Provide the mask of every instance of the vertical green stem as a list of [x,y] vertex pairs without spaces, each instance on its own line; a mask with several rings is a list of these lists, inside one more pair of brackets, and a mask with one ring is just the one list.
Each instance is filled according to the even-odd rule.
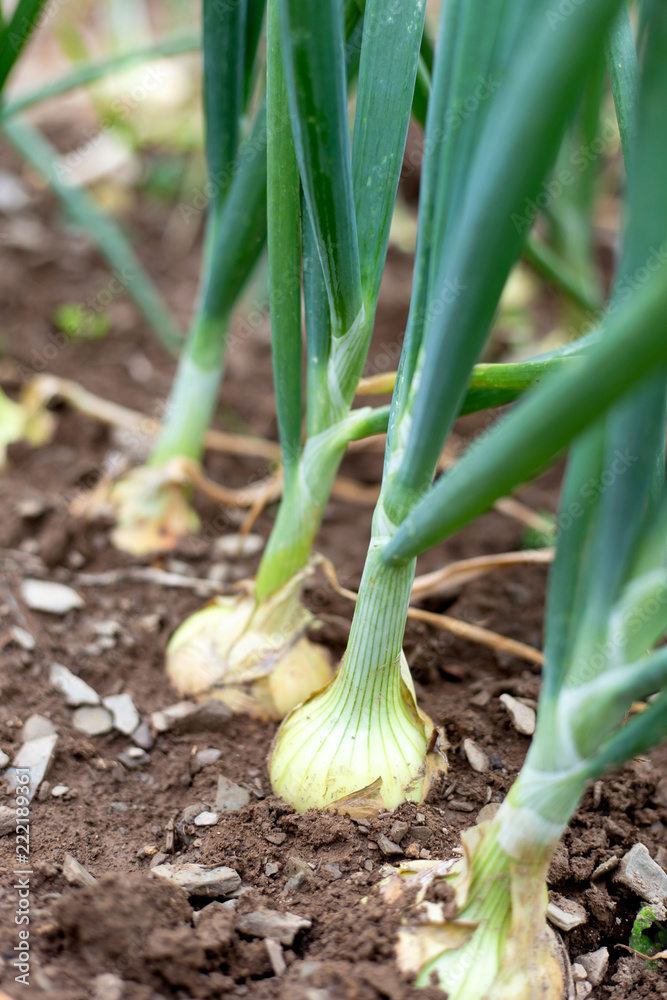
[[200,313],[196,318],[192,331],[180,360],[168,402],[161,431],[152,451],[148,464],[152,466],[159,466],[175,456],[182,456],[198,461],[202,455],[204,437],[215,411],[224,363],[224,352],[227,336],[227,321],[215,321]]

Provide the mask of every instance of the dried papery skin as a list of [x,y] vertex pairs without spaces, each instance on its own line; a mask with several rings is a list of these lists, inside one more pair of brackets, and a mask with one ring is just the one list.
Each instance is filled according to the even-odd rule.
[[346,712],[345,707],[347,690],[340,674],[324,689],[288,715],[276,736],[270,757],[270,773],[274,791],[301,813],[310,808],[329,809],[359,818],[374,815],[383,810],[396,808],[403,801],[423,801],[435,774],[446,769],[446,757],[433,736],[435,726],[417,705],[407,664],[402,652],[396,662],[379,668],[376,679],[370,678],[367,690],[373,692],[370,703],[364,707],[361,695]]
[[252,591],[230,597],[218,597],[188,619],[174,634],[167,648],[166,671],[180,694],[220,698],[237,714],[249,714],[262,718],[281,719],[288,711],[328,683],[332,672],[327,650],[306,638],[305,632],[315,619],[301,601],[301,588],[308,569],[294,576],[284,587],[258,605]]
[[[421,874],[416,902],[408,909],[395,947],[401,969],[417,975],[417,985],[428,985],[434,975],[451,1000],[566,1000],[568,976],[559,954],[557,939],[546,923],[546,873],[553,848],[539,848],[530,860],[519,862],[510,859],[497,843],[498,821],[494,820],[466,831],[461,837],[465,855],[443,876],[435,866]],[[444,878],[455,891],[457,915],[453,920],[441,904],[424,902],[429,883]],[[414,881],[418,876],[409,874],[406,882]]]
[[24,441],[35,447],[39,447],[49,442],[55,429],[55,417],[46,410],[46,403],[40,398],[31,393],[29,385],[23,392],[19,402],[12,401],[0,388],[0,472],[7,466],[7,446],[20,441]]
[[180,459],[174,459],[164,465],[156,467],[142,466],[132,469],[113,484],[109,492],[108,499],[115,511],[116,527],[112,534],[113,544],[122,551],[135,555],[143,555],[155,552],[171,551],[178,541],[199,530],[200,521],[189,501],[191,489],[190,481]]

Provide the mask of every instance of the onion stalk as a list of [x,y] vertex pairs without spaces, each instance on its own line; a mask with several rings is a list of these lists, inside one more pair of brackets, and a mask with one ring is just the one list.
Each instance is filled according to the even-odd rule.
[[[432,876],[447,881],[456,896],[454,908],[428,903],[425,913],[416,906],[407,912],[399,940],[399,962],[417,975],[418,986],[437,981],[452,1000],[532,1000],[536,997],[563,1000],[566,985],[546,923],[546,869],[587,787],[610,770],[647,751],[667,735],[667,652],[656,647],[667,627],[667,502],[665,498],[665,422],[667,391],[667,362],[660,309],[664,310],[667,291],[659,275],[616,312],[628,279],[667,234],[667,198],[658,168],[667,152],[667,111],[663,100],[667,79],[663,55],[667,37],[667,10],[656,5],[632,104],[615,88],[629,136],[628,208],[623,257],[611,299],[611,315],[604,337],[572,379],[558,377],[488,435],[468,461],[466,488],[476,491],[482,479],[469,474],[478,457],[506,457],[505,444],[537,454],[553,453],[553,442],[543,442],[540,423],[533,420],[540,402],[562,441],[570,429],[559,426],[566,400],[573,404],[586,384],[590,397],[578,422],[597,414],[573,444],[561,497],[557,554],[549,579],[545,627],[545,665],[535,733],[523,768],[495,817],[463,835],[464,861]],[[474,515],[475,505],[468,503],[465,516],[455,477],[438,492],[450,502],[440,526],[445,532]],[[394,560],[398,568],[423,547],[423,538],[400,536],[410,518],[395,537]],[[487,462],[485,474],[493,492],[503,475]],[[591,502],[585,491],[592,479],[604,483]],[[623,58],[637,62],[625,32]],[[509,472],[525,474],[527,458],[523,455]],[[647,701],[645,710],[632,715],[633,703]],[[611,33],[612,53],[624,33]],[[426,896],[423,877],[418,902]],[[422,522],[425,535],[435,525]]]
[[[525,237],[510,223],[514,210],[537,190],[555,161],[562,138],[586,79],[590,57],[618,7],[616,0],[574,12],[558,33],[552,33],[543,18],[527,16],[527,6],[518,0],[508,7],[459,2],[448,4],[442,10],[427,117],[415,271],[410,313],[391,406],[382,490],[375,513],[373,534],[343,665],[329,690],[294,710],[278,732],[269,763],[274,791],[295,807],[330,805],[331,789],[327,764],[344,744],[353,745],[357,733],[373,733],[370,692],[377,690],[384,670],[390,677],[397,669],[417,551],[408,557],[406,539],[399,560],[390,557],[409,520],[429,497],[430,485],[446,437],[464,402],[475,362],[488,334],[509,271],[519,257]],[[489,76],[499,83],[485,104],[463,121],[456,114],[475,80]],[[347,794],[353,794],[366,782],[366,754],[348,781]],[[312,736],[289,767],[293,734],[309,732]],[[412,799],[426,760],[413,764]],[[395,715],[396,744],[401,740],[400,714]],[[360,716],[344,726],[354,704]],[[575,369],[567,363],[562,378]],[[311,723],[318,716],[319,733]],[[294,774],[297,763],[305,772]]]

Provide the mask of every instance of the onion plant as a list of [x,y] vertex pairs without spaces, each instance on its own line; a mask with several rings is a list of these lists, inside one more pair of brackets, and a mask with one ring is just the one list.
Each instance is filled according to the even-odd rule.
[[[620,392],[647,371],[647,363],[664,349],[656,337],[657,310],[664,297],[664,281],[650,280],[628,295],[628,282],[608,307],[605,334],[587,339],[573,365],[554,377],[508,417],[504,426],[530,436],[530,448],[512,441],[513,450],[489,446],[490,434],[434,486],[430,486],[441,449],[466,392],[475,359],[484,344],[508,273],[520,253],[525,236],[511,221],[526,199],[533,199],[555,162],[563,133],[581,98],[590,69],[621,6],[613,0],[582,6],[563,19],[555,4],[459,2],[443,5],[427,121],[416,263],[411,308],[391,409],[382,487],[346,654],[338,674],[327,689],[290,713],[277,734],[270,763],[273,789],[299,810],[327,806],[345,798],[347,811],[354,811],[356,794],[367,808],[370,786],[374,787],[377,808],[397,806],[404,798],[421,799],[432,760],[433,739],[416,718],[407,741],[404,721],[412,703],[400,694],[405,673],[401,645],[417,556],[535,473]],[[459,129],[448,129],[452,113],[478,76],[490,73],[501,83],[492,99]],[[620,318],[635,331],[643,318],[647,321],[631,352]]]
[[[653,746],[667,734],[667,656],[663,647],[651,652],[667,628],[667,506],[664,496],[667,347],[664,334],[667,284],[662,273],[667,239],[667,193],[661,176],[667,150],[667,71],[663,57],[667,40],[667,9],[656,3],[651,12],[634,122],[626,94],[616,91],[619,113],[628,113],[628,192],[623,254],[601,333],[573,368],[553,376],[482,437],[434,488],[415,478],[413,501],[406,489],[406,462],[417,433],[428,428],[416,405],[405,438],[405,452],[394,460],[390,441],[383,492],[346,658],[335,683],[288,716],[277,737],[272,760],[273,785],[298,807],[326,804],[339,790],[333,772],[345,752],[357,783],[375,773],[385,781],[379,766],[401,724],[390,701],[384,710],[385,726],[377,728],[369,710],[357,710],[372,688],[379,716],[382,678],[397,668],[403,622],[395,620],[408,602],[405,585],[400,606],[396,597],[418,554],[460,527],[508,490],[536,473],[575,436],[561,497],[557,554],[550,578],[546,614],[545,667],[535,735],[523,768],[496,816],[463,836],[464,857],[443,876],[455,890],[456,915],[420,894],[409,912],[399,940],[399,959],[422,986],[437,981],[452,1000],[563,1000],[564,980],[545,921],[547,868],[564,830],[591,781]],[[571,14],[570,59],[581,53],[594,16]],[[557,80],[538,31],[531,44],[536,63]],[[393,440],[401,439],[400,381],[393,401]],[[495,111],[499,135],[510,136],[501,98]],[[612,3],[594,29],[599,39],[614,13]],[[501,198],[504,158],[496,156],[497,197]],[[478,148],[481,157],[495,129],[491,123]],[[646,709],[631,716],[632,703],[648,698]],[[519,111],[510,78],[505,98]],[[397,502],[391,488],[394,475],[403,483]],[[534,71],[531,94],[544,98]],[[375,770],[365,770],[365,760],[374,756]],[[425,359],[429,358],[429,327],[425,336]],[[424,362],[420,393],[428,385]],[[494,220],[487,217],[491,246]],[[459,242],[459,268],[466,264]]]
[[[299,598],[329,493],[348,442],[388,427],[389,408],[351,408],[369,345],[411,108],[418,119],[429,106],[415,291],[404,353],[405,365],[389,430],[392,472],[405,448],[404,439],[416,402],[403,391],[413,378],[428,311],[434,320],[450,309],[468,285],[451,266],[456,257],[446,223],[466,186],[467,171],[479,133],[504,82],[528,5],[498,5],[479,46],[476,5],[448,5],[441,44],[440,77],[435,76],[429,103],[427,83],[432,56],[423,35],[424,2],[368,2],[355,34],[360,37],[358,79],[351,150],[347,124],[345,40],[358,5],[334,0],[318,3],[269,2],[267,57],[269,282],[276,400],[284,470],[284,495],[251,593],[237,600],[221,598],[187,621],[174,636],[167,652],[167,671],[181,692],[199,693],[212,688],[239,707],[249,707],[248,687],[281,689],[276,663],[287,671],[293,649],[315,660],[311,690],[327,676],[321,658],[303,636],[310,619]],[[490,255],[493,282],[481,297],[485,311],[474,337],[456,347],[462,359],[447,377],[442,360],[436,360],[439,373],[450,381],[443,390],[450,409],[440,422],[421,472],[435,464],[448,426],[456,414],[508,402],[550,369],[566,363],[565,358],[551,356],[523,365],[471,370],[508,270],[521,250],[525,234],[514,228],[496,259]],[[511,187],[515,204],[540,182],[553,160],[585,75],[585,62],[594,45],[594,31],[558,93],[556,126],[547,118],[527,176]],[[432,732],[394,671],[394,685],[418,731],[409,770],[420,762]],[[481,79],[494,81],[475,116],[458,113]],[[476,227],[476,242],[470,242],[469,271],[476,271],[486,224],[480,215],[463,225]],[[513,142],[528,141],[537,104],[530,104]],[[438,268],[448,246],[450,270],[435,288]],[[301,288],[305,310],[306,366],[302,369]],[[410,570],[402,583],[399,605],[410,591]],[[457,20],[461,41],[456,53],[450,52]],[[483,288],[489,268],[481,267],[474,286]],[[271,123],[290,119],[291,129],[271,128]],[[487,178],[481,177],[488,198],[496,196]],[[552,59],[562,57],[562,34]],[[432,399],[442,394],[438,382],[430,390]],[[305,690],[297,683],[288,702]],[[280,716],[287,701],[280,701],[273,713]],[[399,410],[404,410],[401,433],[397,431]]]

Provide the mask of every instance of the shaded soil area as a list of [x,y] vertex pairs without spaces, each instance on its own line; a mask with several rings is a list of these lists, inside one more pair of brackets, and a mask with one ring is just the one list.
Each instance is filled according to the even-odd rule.
[[[176,626],[206,598],[196,581],[222,580],[227,587],[254,572],[258,559],[231,559],[216,552],[211,540],[236,528],[244,512],[221,509],[197,496],[203,532],[161,560],[133,560],[111,548],[108,526],[73,518],[70,500],[93,487],[112,452],[128,446],[116,433],[63,407],[56,407],[58,426],[53,442],[39,450],[12,446],[10,471],[0,478],[0,748],[12,757],[21,744],[22,726],[34,712],[51,719],[59,736],[54,762],[32,809],[30,852],[31,985],[16,984],[12,962],[19,935],[13,830],[0,838],[0,988],[12,999],[47,995],[57,1000],[156,1000],[167,997],[247,997],[251,1000],[432,1000],[443,995],[435,989],[417,990],[398,971],[392,954],[400,915],[383,904],[375,888],[388,861],[381,848],[399,820],[408,826],[400,845],[406,857],[449,857],[484,805],[502,801],[524,758],[529,739],[515,731],[498,696],[506,692],[533,703],[539,692],[538,668],[417,623],[409,622],[404,643],[421,704],[449,738],[450,773],[435,785],[426,802],[366,821],[313,813],[298,815],[271,794],[265,763],[274,725],[241,717],[200,724],[194,731],[151,731],[144,760],[131,767],[126,752],[131,740],[117,732],[88,738],[72,726],[72,712],[49,681],[52,662],[62,663],[104,696],[129,692],[143,720],[177,700],[162,674],[165,644]],[[31,202],[20,216],[0,217],[0,322],[6,350],[1,362],[3,385],[13,393],[26,373],[46,370],[78,380],[94,392],[147,413],[158,414],[173,374],[173,364],[123,297],[109,303],[112,331],[101,341],[62,345],[50,320],[62,302],[91,302],[110,279],[100,259],[80,233],[63,232],[57,205],[27,178]],[[615,869],[595,875],[600,865],[643,842],[653,857],[664,857],[667,787],[664,748],[598,783],[581,804],[550,872],[550,891],[584,905],[588,921],[564,937],[572,957],[607,945],[611,962],[605,980],[590,993],[594,1000],[667,997],[664,976],[619,946],[627,945],[640,900],[614,881]],[[430,601],[428,607],[540,647],[546,569],[527,566],[472,581],[453,597]],[[275,436],[268,323],[263,318],[251,331],[242,318],[233,333],[217,421],[225,429]],[[130,222],[142,255],[179,319],[185,323],[197,284],[197,248],[182,257],[165,249],[165,208],[137,201]],[[317,547],[335,562],[342,584],[354,587],[359,581],[370,528],[371,506],[331,501]],[[368,372],[394,367],[406,315],[412,261],[395,251],[390,255]],[[519,548],[524,528],[493,511],[419,562],[421,572],[459,558]],[[188,896],[182,889],[150,873],[158,853],[169,860],[232,868],[243,887],[232,903]],[[307,584],[306,599],[323,623],[317,635],[338,658],[344,649],[353,607],[317,575]],[[21,582],[29,576],[69,584],[84,598],[83,606],[59,617],[29,610],[21,597]],[[266,466],[254,459],[217,454],[207,457],[207,473],[227,485],[242,486],[266,474]],[[260,909],[297,914],[304,922],[288,943],[267,944],[246,919]],[[194,826],[193,816],[212,807],[221,774],[247,791],[248,804],[226,812],[210,827]],[[368,485],[379,482],[381,451],[360,451],[347,456],[341,473]],[[526,489],[521,497],[535,509],[554,511],[559,477],[556,470]],[[190,579],[180,589],[132,579],[123,572],[139,563]],[[97,879],[95,886],[70,885],[62,872],[67,853]],[[472,738],[491,760],[491,770],[477,774],[462,749],[465,738]],[[458,422],[457,435],[463,441],[483,428],[489,416]],[[276,505],[264,512],[255,530],[267,537]],[[5,150],[1,169],[19,171],[19,163]],[[84,575],[111,572],[92,586]],[[2,781],[0,805],[12,804]],[[17,626],[36,640],[29,649]]]

